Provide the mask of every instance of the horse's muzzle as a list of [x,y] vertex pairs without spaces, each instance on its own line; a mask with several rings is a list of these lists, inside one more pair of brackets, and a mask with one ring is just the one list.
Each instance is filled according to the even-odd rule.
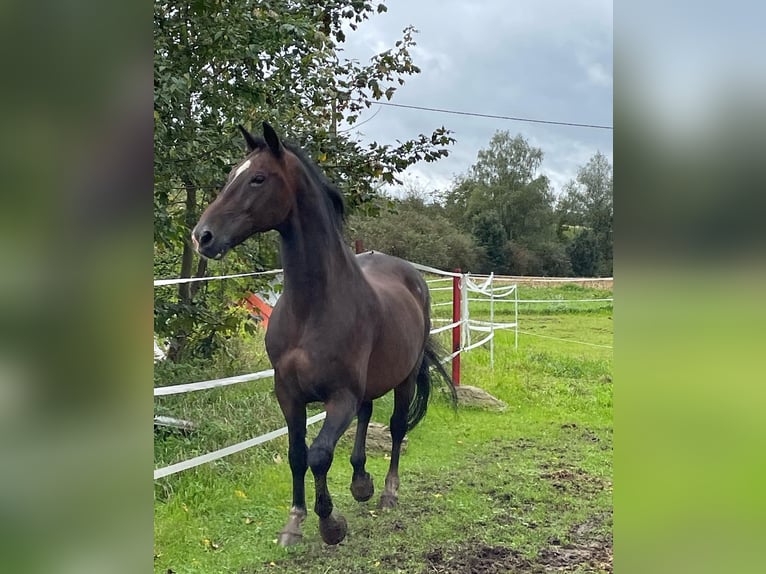
[[227,250],[227,245],[218,241],[217,238],[209,228],[205,227],[200,228],[198,225],[192,232],[192,242],[196,251],[202,255],[210,259],[221,259]]

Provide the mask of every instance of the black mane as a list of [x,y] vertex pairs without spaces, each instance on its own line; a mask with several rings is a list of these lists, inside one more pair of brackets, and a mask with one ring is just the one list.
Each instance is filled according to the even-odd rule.
[[[304,167],[311,180],[323,191],[327,201],[332,221],[338,230],[342,233],[345,220],[345,205],[343,195],[337,188],[325,175],[315,163],[301,147],[292,143],[282,141],[283,146],[297,157]],[[268,149],[268,146],[263,138],[257,137],[253,138],[260,148]]]

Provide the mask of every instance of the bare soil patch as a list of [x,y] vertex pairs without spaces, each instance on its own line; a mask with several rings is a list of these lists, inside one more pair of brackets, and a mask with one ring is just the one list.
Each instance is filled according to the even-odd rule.
[[501,546],[490,546],[480,542],[469,543],[456,549],[439,547],[426,554],[423,574],[445,574],[449,573],[480,574],[498,574],[505,573],[540,574],[551,572],[580,572],[613,573],[613,554],[611,541],[602,540],[581,544],[569,544],[565,546],[552,546],[542,549],[534,559],[528,559],[515,550]]

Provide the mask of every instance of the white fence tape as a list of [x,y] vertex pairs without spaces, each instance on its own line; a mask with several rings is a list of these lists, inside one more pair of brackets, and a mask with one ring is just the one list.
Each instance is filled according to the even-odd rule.
[[272,377],[274,374],[274,369],[224,378],[193,383],[169,386],[159,387],[154,387],[154,396],[162,396],[189,392],[220,387]]
[[[519,299],[517,303],[569,303],[592,302],[613,302],[613,298],[594,298],[592,299],[545,299],[531,300]],[[487,302],[491,299],[483,298],[469,298],[469,301],[480,302]],[[506,303],[515,302],[514,300],[495,300],[495,303]]]
[[439,360],[441,364],[444,364],[450,361],[462,352],[465,349],[458,349],[457,351],[447,356],[443,359]]
[[410,262],[415,268],[421,271],[427,272],[438,275],[449,277],[462,277],[462,274],[440,270],[435,268],[415,263]]
[[430,330],[430,334],[436,334],[453,328],[461,325],[463,321],[458,321],[447,325]]
[[198,277],[154,280],[153,285],[158,286],[174,285],[179,284],[195,282],[200,282],[227,279],[243,277],[265,275],[273,275],[282,273],[282,269],[278,269],[259,272],[255,272],[240,274],[218,276]]
[[[215,460],[219,459],[254,446],[267,442],[284,435],[289,431],[286,426],[269,433],[202,455],[171,465],[158,469],[154,470],[154,480],[162,478],[200,465]],[[323,412],[308,418],[306,422],[307,427],[326,418],[326,412]]]
[[[504,282],[512,281],[525,282],[538,282],[561,283],[592,282],[604,282],[613,281],[614,277],[592,277],[588,278],[570,277],[553,277],[531,276],[518,276],[494,275],[496,280]],[[488,277],[488,275],[473,275],[479,278]]]
[[519,324],[515,322],[511,323],[490,322],[473,319],[471,319],[468,326],[470,329],[479,330],[484,330],[479,328],[479,326],[485,326],[499,328],[514,328]]
[[572,343],[602,348],[613,349],[613,346],[609,345],[598,344],[568,339],[528,332],[519,330],[518,332],[522,334],[555,340]]
[[463,348],[462,351],[468,351],[480,346],[487,342],[488,342],[494,338],[494,332],[490,332],[490,334],[483,339],[477,342],[471,344]]
[[518,325],[515,323],[494,323],[490,324],[482,325],[469,324],[468,328],[473,331],[484,332],[491,332],[494,330],[514,328],[515,329]]

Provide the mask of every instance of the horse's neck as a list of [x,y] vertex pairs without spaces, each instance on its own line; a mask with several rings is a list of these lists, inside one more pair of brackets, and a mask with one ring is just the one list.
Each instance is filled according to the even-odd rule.
[[344,243],[328,214],[314,202],[324,202],[323,197],[315,197],[304,202],[291,217],[286,227],[281,232],[281,255],[285,278],[284,294],[288,296],[298,312],[304,314],[316,308],[316,301],[324,299],[341,285],[355,280],[360,272],[353,255]]

